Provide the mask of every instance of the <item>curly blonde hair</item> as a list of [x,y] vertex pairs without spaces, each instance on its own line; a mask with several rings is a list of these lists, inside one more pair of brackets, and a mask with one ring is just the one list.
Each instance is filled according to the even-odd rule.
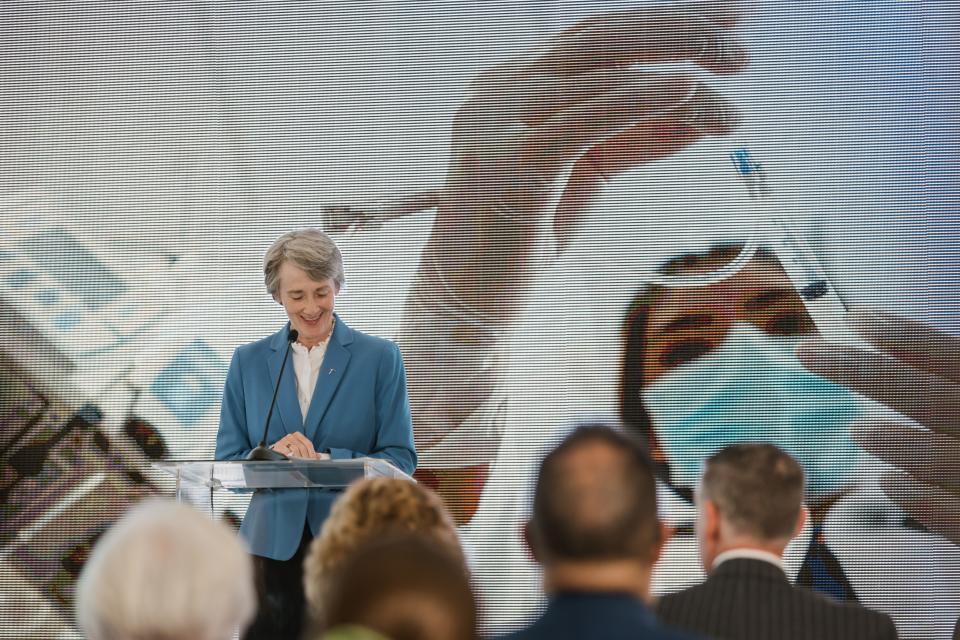
[[413,533],[431,540],[466,565],[453,520],[438,496],[431,490],[408,480],[392,478],[373,478],[355,482],[334,505],[320,533],[311,543],[304,562],[304,592],[309,613],[315,623],[322,622],[331,578],[357,548],[374,539],[386,534]]

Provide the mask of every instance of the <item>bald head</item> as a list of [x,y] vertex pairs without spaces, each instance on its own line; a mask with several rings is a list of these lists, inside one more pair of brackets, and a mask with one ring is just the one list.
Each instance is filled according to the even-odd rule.
[[650,462],[639,445],[622,434],[602,424],[579,427],[543,460],[537,480],[530,531],[531,542],[543,562],[633,559],[653,560],[659,542],[660,530],[657,514],[655,482]]

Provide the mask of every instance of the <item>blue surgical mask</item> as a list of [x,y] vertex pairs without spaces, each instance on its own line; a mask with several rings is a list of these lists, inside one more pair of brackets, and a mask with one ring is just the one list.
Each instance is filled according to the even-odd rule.
[[725,446],[741,442],[760,441],[777,445],[795,457],[805,469],[808,496],[824,496],[835,492],[847,485],[863,452],[853,441],[849,432],[850,421],[862,413],[861,401],[854,393],[807,371],[793,354],[799,338],[770,337],[750,323],[735,323],[719,348],[706,355],[677,367],[643,390],[642,397],[670,466],[672,482],[678,486],[694,487],[699,477],[703,460]]

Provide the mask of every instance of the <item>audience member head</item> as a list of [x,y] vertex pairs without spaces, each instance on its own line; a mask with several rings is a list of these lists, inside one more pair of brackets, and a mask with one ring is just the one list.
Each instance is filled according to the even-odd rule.
[[747,443],[728,446],[707,459],[697,493],[697,533],[704,570],[709,572],[717,556],[727,550],[749,548],[781,555],[788,542],[802,529],[806,519],[806,512],[802,505],[804,493],[804,473],[798,462],[778,447],[763,443]]
[[372,631],[392,640],[469,640],[477,637],[477,606],[462,556],[445,545],[439,545],[428,537],[411,534],[402,534],[370,542],[357,548],[331,576],[325,623],[330,630],[324,637],[336,637],[340,629],[359,627]]
[[652,567],[658,558],[664,535],[657,513],[656,486],[651,464],[640,445],[619,431],[604,425],[586,425],[578,428],[543,459],[536,483],[532,518],[526,529],[527,540],[535,558],[543,565],[545,589],[549,592],[569,590],[629,591],[647,599]]
[[238,628],[244,629],[252,619],[256,606],[251,558],[232,530],[189,507],[168,501],[147,500],[132,509],[100,539],[83,570],[76,587],[75,606],[78,626],[90,640],[125,640],[133,638],[150,638],[204,640],[228,640]]
[[315,624],[323,621],[329,589],[329,579],[357,548],[373,539],[392,534],[410,533],[419,535],[433,544],[445,549],[465,564],[454,523],[437,495],[428,489],[411,481],[392,478],[373,478],[359,481],[350,486],[335,504],[320,533],[310,545],[304,565],[304,588],[308,611]]

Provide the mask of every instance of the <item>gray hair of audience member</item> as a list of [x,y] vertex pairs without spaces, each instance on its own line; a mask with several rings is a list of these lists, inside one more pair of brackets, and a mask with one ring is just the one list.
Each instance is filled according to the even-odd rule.
[[331,594],[325,622],[328,629],[333,630],[349,625],[366,628],[393,640],[470,640],[478,637],[478,613],[476,599],[471,587],[469,574],[460,555],[427,537],[410,534],[395,534],[360,546],[333,575]]
[[236,534],[226,526],[189,507],[165,500],[150,499],[134,507],[99,539],[76,585],[75,609],[78,626],[89,640],[165,639],[224,640],[231,638],[237,629],[245,629],[252,619],[256,608],[252,561]]
[[707,459],[699,488],[699,499],[713,501],[720,516],[739,534],[765,541],[777,541],[788,540],[794,535],[802,507],[804,492],[804,472],[799,463],[783,450],[771,444],[761,443],[742,443],[726,447]]
[[288,261],[306,272],[313,281],[321,282],[329,278],[333,280],[338,290],[344,285],[344,270],[342,256],[334,241],[325,233],[317,229],[308,228],[289,232],[279,237],[266,252],[264,260],[264,279],[267,290],[275,300],[279,300],[279,274],[282,264]]
[[[656,484],[651,463],[645,451],[637,441],[609,425],[588,424],[579,426],[545,457],[541,464],[536,484],[532,516],[528,529],[531,544],[541,561],[584,561],[630,559],[653,560],[661,537],[661,530],[657,512]],[[594,446],[607,447],[612,454],[609,465],[587,466],[576,462],[577,453]]]

